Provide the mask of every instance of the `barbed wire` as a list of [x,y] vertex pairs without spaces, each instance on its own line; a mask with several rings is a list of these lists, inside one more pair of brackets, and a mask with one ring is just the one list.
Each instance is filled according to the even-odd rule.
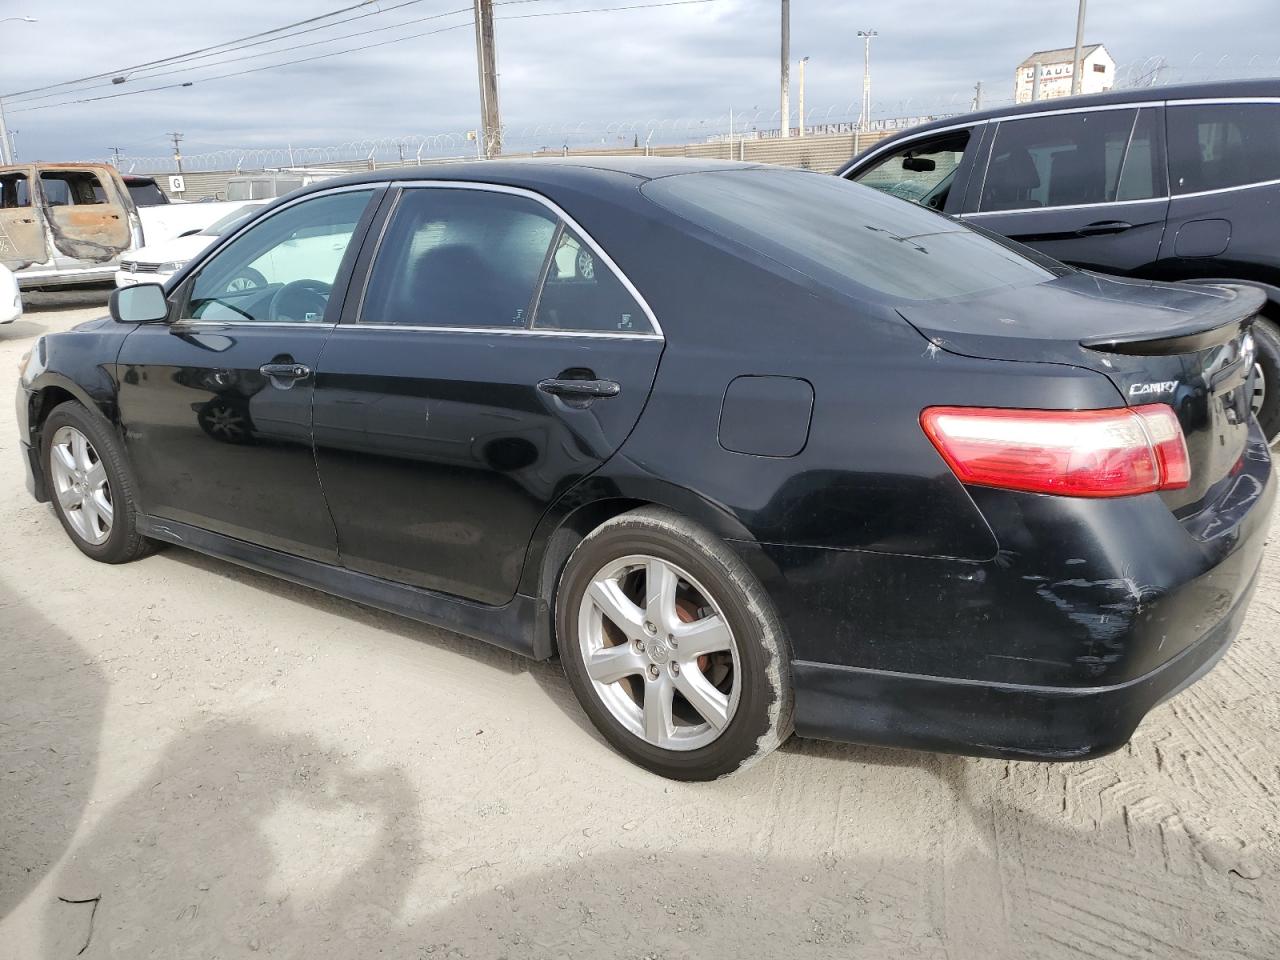
[[[560,121],[505,125],[502,131],[504,146],[510,152],[556,151],[565,149],[673,146],[741,139],[767,139],[781,135],[781,110],[754,107],[707,116]],[[182,157],[184,171],[234,171],[329,164],[392,163],[417,164],[425,160],[462,159],[476,155],[476,131],[448,132],[358,139],[324,146],[285,146],[226,148]],[[1148,87],[1213,80],[1280,77],[1280,55],[1217,55],[1199,52],[1180,64],[1158,54],[1117,64],[1114,85],[1118,88]],[[896,130],[973,110],[1014,104],[1012,77],[1006,92],[983,85],[980,99],[974,87],[935,95],[877,99],[867,128],[872,131]],[[859,117],[859,100],[806,108],[805,129],[811,135],[854,133]],[[177,172],[174,156],[127,156],[118,159],[124,171]],[[799,116],[793,112],[791,130],[798,132]]]

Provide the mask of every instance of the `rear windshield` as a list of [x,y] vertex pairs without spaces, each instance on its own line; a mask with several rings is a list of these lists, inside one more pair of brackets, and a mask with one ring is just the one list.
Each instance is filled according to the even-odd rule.
[[154,181],[127,181],[127,187],[131,198],[135,206],[165,205],[169,202],[168,198]]
[[1034,262],[1018,251],[941,214],[837,177],[793,171],[742,169],[670,176],[650,181],[642,189],[646,196],[684,218],[844,292],[852,285],[889,300],[938,300],[1048,281],[1061,274],[1053,261]]

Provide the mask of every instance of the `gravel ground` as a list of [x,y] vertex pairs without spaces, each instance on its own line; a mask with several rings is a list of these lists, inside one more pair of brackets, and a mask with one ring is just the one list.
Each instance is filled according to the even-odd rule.
[[174,548],[127,567],[96,566],[71,547],[49,509],[24,492],[10,405],[18,358],[36,336],[98,314],[85,300],[45,295],[25,319],[0,333],[0,958],[88,957],[493,958],[923,957],[1274,958],[1280,955],[1280,716],[1275,694],[1280,650],[1280,556],[1272,549],[1240,641],[1208,679],[1152,713],[1126,750],[1080,764],[1009,763],[794,740],[746,774],[704,786],[666,783],[612,755],[578,710],[557,665],[539,663]]

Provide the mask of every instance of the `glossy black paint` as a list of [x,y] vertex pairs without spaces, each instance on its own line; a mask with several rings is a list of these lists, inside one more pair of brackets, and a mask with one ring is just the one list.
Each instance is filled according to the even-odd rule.
[[[343,563],[354,570],[487,603],[505,604],[516,591],[527,545],[541,516],[565,491],[599,468],[626,438],[644,406],[662,350],[661,340],[545,336],[505,332],[463,333],[443,330],[369,329],[344,325],[335,330],[318,364],[314,403],[314,438],[320,482],[334,516]],[[617,396],[585,400],[564,399],[537,389],[538,382],[567,373],[579,379],[606,378],[622,386]]]
[[[323,324],[278,328],[102,324],[41,340],[46,359],[21,385],[23,442],[38,443],[40,414],[63,385],[117,426],[140,476],[148,529],[156,536],[543,657],[552,653],[551,616],[559,573],[579,539],[603,520],[643,503],[665,506],[703,525],[746,558],[776,603],[790,641],[802,734],[1012,755],[1082,756],[1122,741],[1148,708],[1227,643],[1256,571],[1274,488],[1266,445],[1223,417],[1248,387],[1244,377],[1190,392],[1185,422],[1207,442],[1194,456],[1203,481],[1184,501],[1158,495],[1095,502],[961,486],[919,428],[919,411],[930,404],[1082,409],[1124,406],[1131,381],[1170,362],[1199,377],[1213,359],[1194,352],[1154,359],[1084,348],[1052,315],[1085,309],[1095,336],[1144,336],[1173,293],[1136,282],[1088,292],[1071,273],[1028,292],[913,306],[863,301],[753,250],[749,236],[710,232],[658,206],[639,191],[648,178],[705,171],[716,165],[642,160],[446,165],[405,179],[479,181],[549,196],[607,251],[652,307],[664,339],[372,328],[355,323],[372,248],[366,236],[344,263]],[[1019,741],[1008,712],[1039,709],[1060,693],[1076,705],[1107,705],[1100,718]],[[1220,291],[1179,301],[1192,331],[1223,324],[1251,303]],[[247,406],[252,436],[244,444],[213,437],[200,420],[210,402]],[[537,384],[570,373],[618,382],[619,394],[581,402],[547,394]],[[285,361],[310,366],[315,374],[284,389],[259,373],[260,364]],[[761,422],[755,441],[739,425],[726,445],[722,426],[742,405]],[[730,390],[743,376],[791,386],[774,398]],[[1217,461],[1207,447],[1221,435],[1237,445],[1234,461]],[[812,390],[807,433],[800,437],[798,382]],[[304,194],[384,179],[371,173],[311,187]],[[912,701],[868,710],[867,703],[907,695]],[[196,262],[169,287],[178,297]]]

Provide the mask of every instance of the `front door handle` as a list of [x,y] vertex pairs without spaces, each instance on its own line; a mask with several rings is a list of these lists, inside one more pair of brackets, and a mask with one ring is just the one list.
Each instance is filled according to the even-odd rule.
[[586,380],[553,378],[543,380],[538,383],[538,389],[554,396],[576,398],[607,398],[617,396],[621,389],[619,384],[615,381],[599,379]]
[[1083,226],[1077,231],[1078,235],[1086,237],[1121,233],[1132,228],[1133,224],[1122,221],[1100,221]]
[[295,363],[267,363],[258,368],[261,374],[274,380],[293,381],[304,379],[310,376],[312,372],[310,368],[304,365]]

